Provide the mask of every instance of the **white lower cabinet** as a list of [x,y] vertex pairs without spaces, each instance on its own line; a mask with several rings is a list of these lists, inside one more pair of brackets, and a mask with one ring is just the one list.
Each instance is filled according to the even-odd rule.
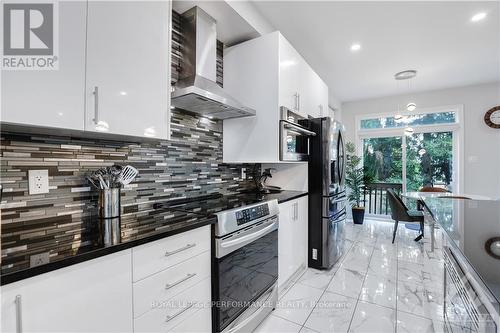
[[211,332],[211,278],[210,225],[129,249],[6,285],[1,288],[1,332],[175,332]]
[[207,333],[211,332],[211,309],[208,307],[204,307],[196,312],[188,319],[173,328],[170,332],[180,333],[184,333],[203,332]]
[[135,283],[133,287],[134,299],[134,315],[136,318],[150,310],[151,306],[154,302],[163,302],[168,300],[177,294],[189,288],[210,277],[210,261],[211,263],[210,251],[205,252],[183,262]]
[[133,262],[134,280],[133,284],[134,306],[134,332],[211,332],[211,261],[210,242],[211,238],[210,225],[193,230],[189,231],[137,247],[133,249]]
[[132,249],[133,261],[133,278],[134,282],[185,261],[199,254],[210,250],[210,242],[211,238],[210,231],[210,226],[206,226],[172,236],[153,242],[136,247]]
[[200,322],[195,324],[203,332],[211,332],[211,313],[206,311],[200,314],[197,313],[210,307],[211,293],[211,287],[210,278],[206,278],[194,286],[169,299],[151,303],[151,309],[145,314],[134,320],[134,332],[177,332],[176,326],[179,326],[179,331],[181,332],[190,327],[192,323],[187,322],[193,320],[192,317],[198,314]]
[[[131,283],[132,279],[131,250],[127,250],[95,259],[6,285],[1,287],[1,332],[132,332],[133,328],[132,307],[132,294]],[[20,322],[16,322],[16,318],[20,318]]]
[[280,214],[279,235],[278,261],[279,265],[278,278],[278,288],[281,290],[287,286],[291,278],[299,271],[303,269],[307,266],[307,242],[308,220],[308,197],[304,196],[297,199],[284,202],[279,205]]

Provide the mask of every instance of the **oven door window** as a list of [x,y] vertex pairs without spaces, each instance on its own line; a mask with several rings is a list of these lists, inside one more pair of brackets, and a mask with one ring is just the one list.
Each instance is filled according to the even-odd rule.
[[287,151],[286,149],[287,154],[308,154],[309,145],[308,144],[308,137],[301,134],[297,132],[291,130],[287,130],[286,133],[286,145]]
[[218,275],[217,283],[219,297],[216,309],[217,331],[220,332],[228,325],[255,300],[277,281],[278,275],[278,230],[276,230],[216,260],[216,268]]

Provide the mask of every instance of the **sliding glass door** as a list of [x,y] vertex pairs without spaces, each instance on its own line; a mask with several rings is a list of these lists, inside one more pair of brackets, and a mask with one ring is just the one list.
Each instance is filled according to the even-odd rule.
[[417,191],[424,187],[438,187],[452,191],[454,183],[453,168],[454,155],[453,150],[453,131],[444,132],[423,132],[391,137],[371,137],[363,138],[363,163],[366,180],[372,183],[390,183],[401,184],[404,191]]
[[[419,114],[415,114],[392,116],[374,116],[358,119],[357,135],[358,139],[358,151],[363,157],[363,164],[368,193],[365,199],[365,204],[373,214],[387,214],[387,210],[383,210],[386,188],[392,188],[398,191],[418,191],[425,187],[438,187],[454,192],[460,191],[460,181],[459,172],[461,168],[461,138],[462,134],[459,121],[462,113],[460,107],[455,109],[437,112],[423,112]],[[373,210],[373,205],[379,208]]]
[[406,191],[417,191],[424,187],[437,187],[452,191],[454,187],[453,167],[453,132],[449,131],[445,132],[416,133],[406,136]]

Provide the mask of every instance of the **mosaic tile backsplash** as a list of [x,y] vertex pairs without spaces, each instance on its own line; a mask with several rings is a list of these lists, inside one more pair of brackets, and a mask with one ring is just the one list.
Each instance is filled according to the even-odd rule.
[[[50,248],[68,252],[88,226],[81,221],[95,213],[96,192],[85,179],[85,175],[98,168],[115,164],[123,165],[130,164],[139,170],[139,176],[122,190],[122,215],[152,208],[153,203],[175,198],[192,197],[214,193],[228,194],[253,188],[253,179],[240,179],[242,167],[259,170],[261,165],[232,165],[222,164],[222,122],[178,112],[173,110],[171,124],[171,140],[140,144],[109,141],[1,133],[1,179],[2,187],[1,212],[1,244],[2,272],[15,270],[17,265],[27,265],[32,255],[45,252]],[[49,171],[49,194],[29,195],[27,173],[33,169],[45,169]]]

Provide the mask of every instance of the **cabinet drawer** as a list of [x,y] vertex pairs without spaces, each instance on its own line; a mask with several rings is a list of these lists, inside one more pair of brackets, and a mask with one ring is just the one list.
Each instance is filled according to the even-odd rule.
[[[191,288],[181,293],[167,301],[157,304],[157,306],[134,320],[134,332],[165,332],[170,331],[174,328],[192,317],[199,311],[210,307],[211,289],[210,278],[207,278]],[[210,326],[207,330],[210,331]]]
[[167,269],[137,282],[133,284],[134,304],[134,317],[138,317],[151,309],[153,304],[166,301],[183,291],[190,288],[206,278],[210,277],[211,270],[210,265],[211,259],[210,250],[205,252],[171,267]]
[[211,332],[211,309],[207,307],[199,310],[191,317],[189,319],[182,322],[178,325],[173,328],[170,332],[181,333],[204,332]]
[[154,242],[133,248],[133,281],[135,282],[160,271],[177,264],[210,249],[210,226],[206,226],[197,229],[176,235]]

